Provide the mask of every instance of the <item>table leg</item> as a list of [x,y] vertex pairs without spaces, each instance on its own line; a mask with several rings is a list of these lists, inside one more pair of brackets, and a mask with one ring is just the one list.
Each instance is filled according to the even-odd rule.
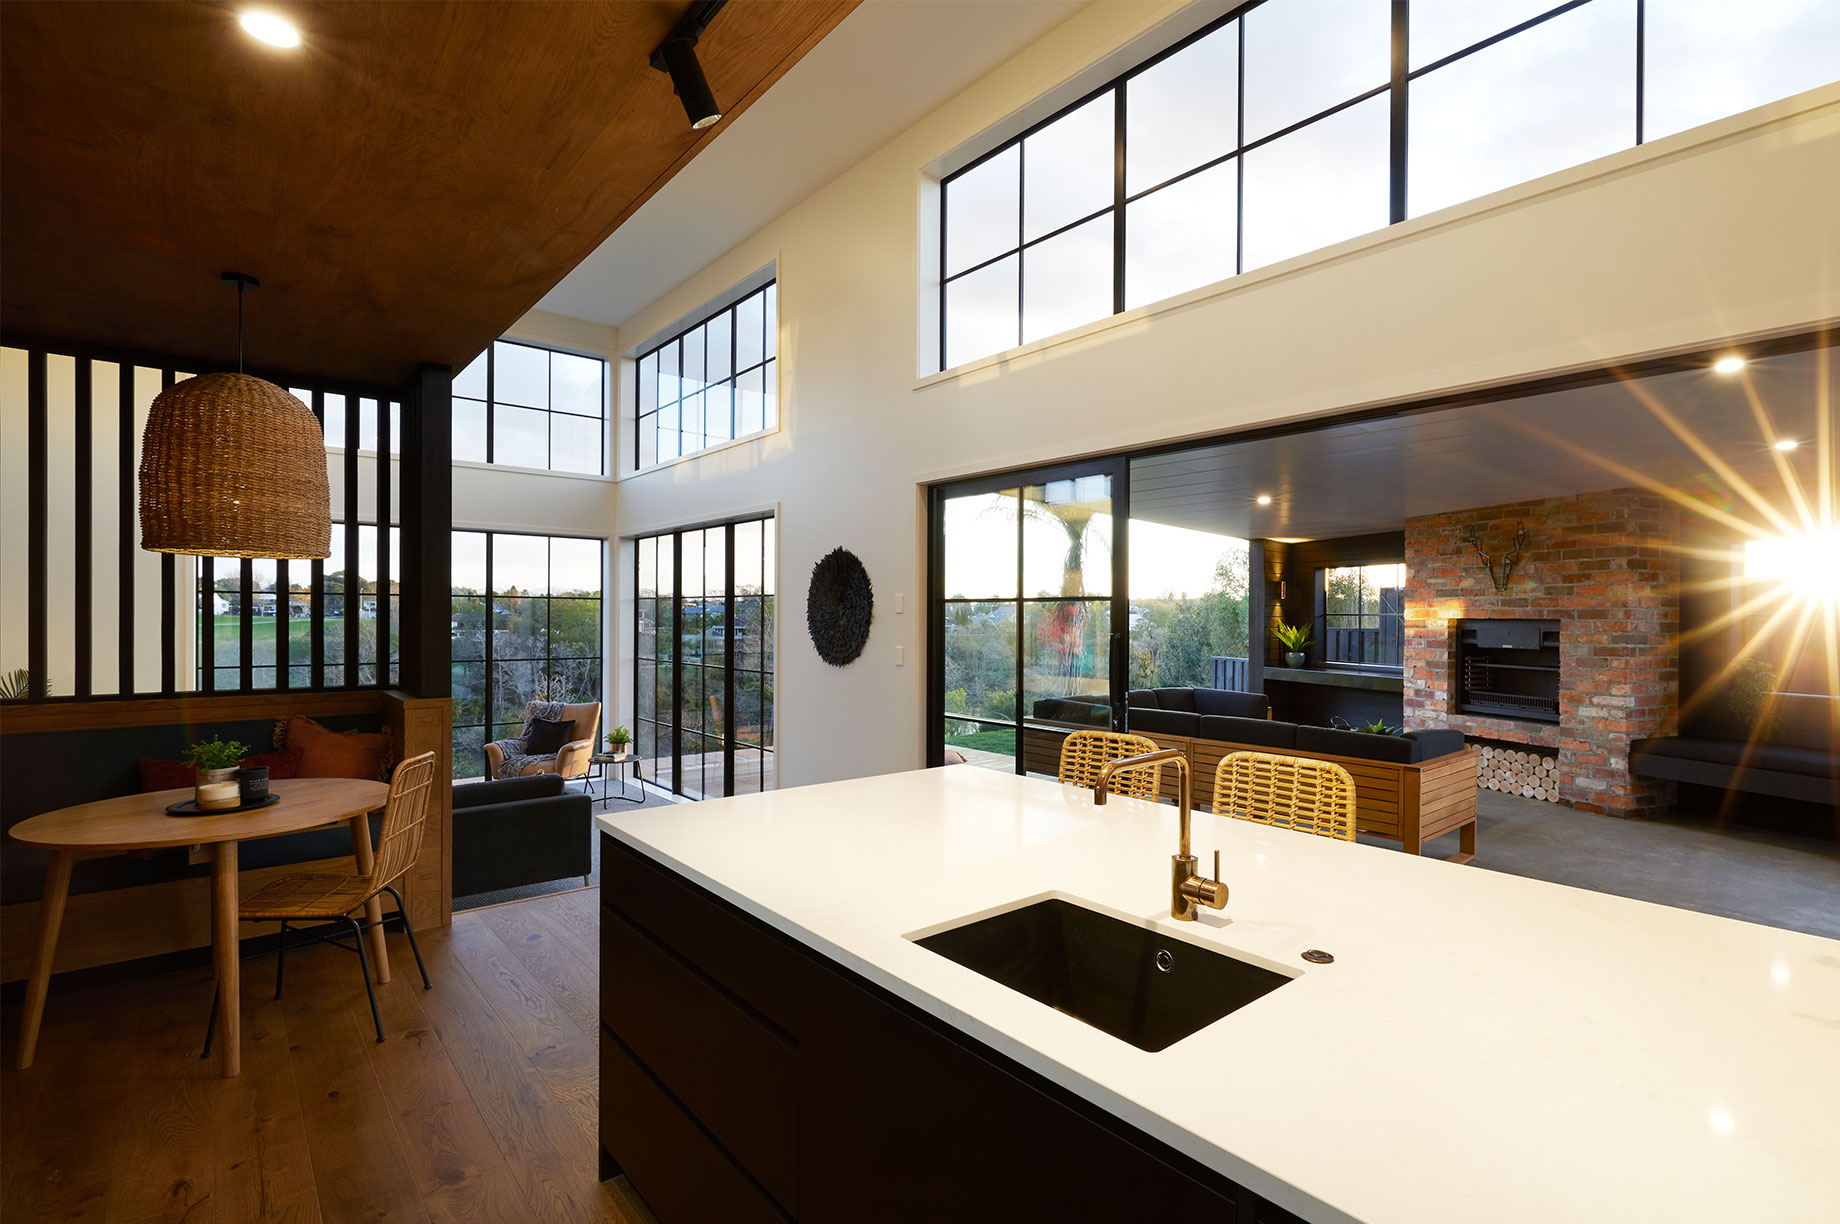
[[49,979],[62,920],[74,858],[73,852],[65,850],[50,851],[39,915],[37,935],[30,967],[15,1064],[17,1069],[24,1070],[32,1065],[48,990]]
[[[380,898],[374,896],[365,904],[365,914],[368,921],[376,984],[388,984],[391,980],[385,935],[382,925],[383,910]],[[368,817],[360,814],[349,821],[355,862],[359,874],[368,875],[373,869],[374,859]]]
[[211,878],[213,961],[220,1001],[219,1016],[221,1031],[218,1037],[223,1078],[234,1078],[240,1073],[240,953],[238,937],[238,846],[234,841],[215,844]]

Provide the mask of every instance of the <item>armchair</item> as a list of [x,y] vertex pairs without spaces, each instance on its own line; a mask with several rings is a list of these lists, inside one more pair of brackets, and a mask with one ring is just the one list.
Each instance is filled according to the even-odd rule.
[[[531,776],[541,774],[556,774],[565,779],[581,778],[587,775],[596,744],[601,708],[599,702],[562,705],[562,717],[571,721],[574,725],[570,740],[553,755],[533,758],[519,772],[517,776]],[[496,741],[485,745],[488,778],[497,779],[506,755]],[[531,706],[526,706],[526,721],[531,717]]]

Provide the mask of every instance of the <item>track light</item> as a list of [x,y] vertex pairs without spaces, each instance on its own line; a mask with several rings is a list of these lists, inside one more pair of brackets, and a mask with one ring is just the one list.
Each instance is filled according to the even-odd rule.
[[727,0],[702,0],[690,8],[650,59],[651,66],[668,74],[694,131],[704,130],[721,119],[722,114],[695,53],[695,45],[708,25]]

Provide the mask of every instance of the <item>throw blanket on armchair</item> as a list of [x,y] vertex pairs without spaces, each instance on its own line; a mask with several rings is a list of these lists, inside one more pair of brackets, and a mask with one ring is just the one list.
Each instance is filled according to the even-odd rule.
[[530,763],[553,760],[556,754],[531,755],[526,753],[526,742],[533,719],[540,718],[549,721],[559,721],[563,718],[564,702],[535,701],[528,706],[523,727],[518,737],[494,741],[504,756],[496,776],[500,778],[517,778]]

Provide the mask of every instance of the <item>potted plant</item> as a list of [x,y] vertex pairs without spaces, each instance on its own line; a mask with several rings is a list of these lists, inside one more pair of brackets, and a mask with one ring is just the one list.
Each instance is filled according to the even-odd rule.
[[237,741],[226,741],[215,738],[186,747],[182,757],[195,766],[195,800],[201,809],[231,808],[239,805],[239,787],[233,776],[238,764],[250,751],[249,746]]
[[1292,668],[1301,668],[1305,666],[1306,660],[1305,650],[1311,644],[1313,631],[1312,626],[1308,623],[1293,625],[1281,622],[1274,632],[1285,649],[1284,657],[1286,666]]
[[606,741],[610,752],[616,755],[624,755],[627,751],[632,739],[631,734],[627,727],[623,725],[616,727],[607,734]]

